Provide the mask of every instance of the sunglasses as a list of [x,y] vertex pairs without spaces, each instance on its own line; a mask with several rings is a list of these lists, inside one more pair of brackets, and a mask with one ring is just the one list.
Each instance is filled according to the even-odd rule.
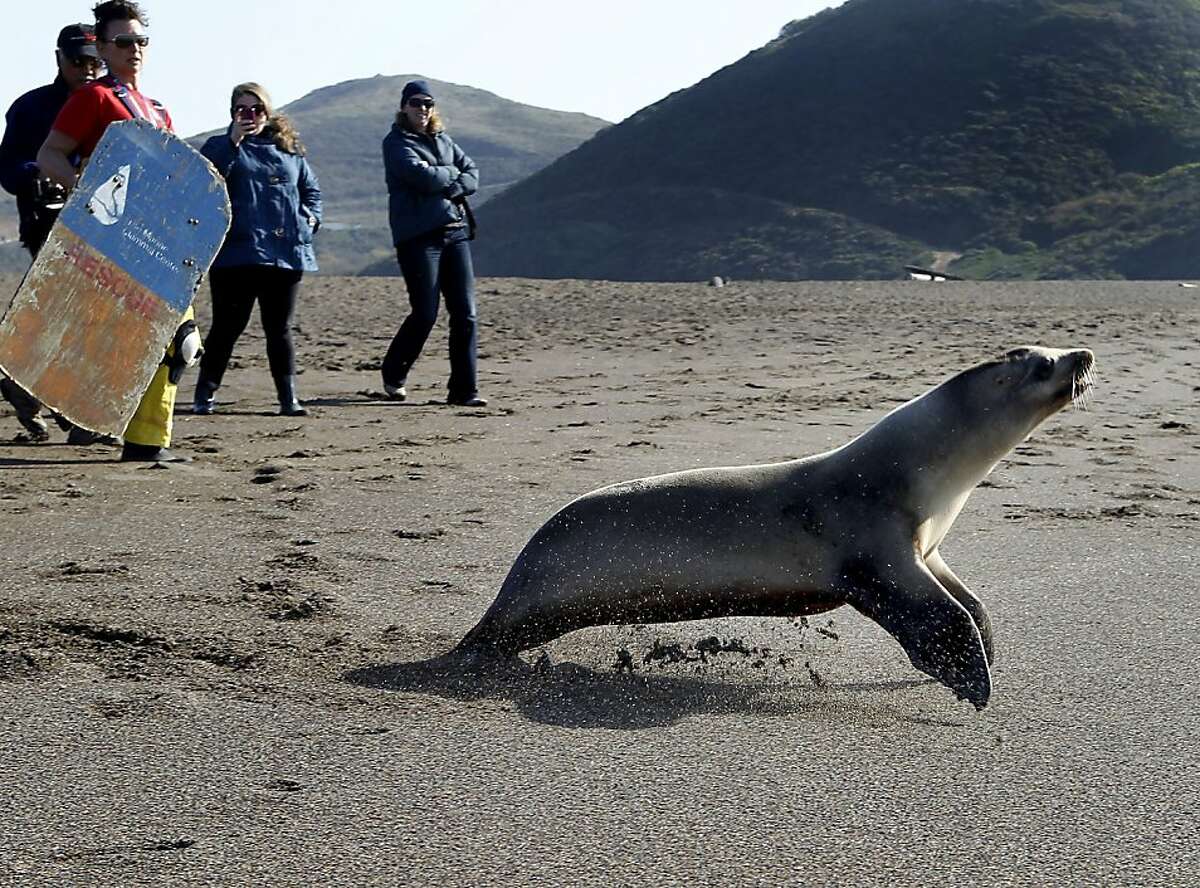
[[140,47],[147,47],[150,43],[150,39],[149,35],[141,35],[121,34],[109,40],[102,41],[113,43],[119,48],[124,49],[128,49],[136,45]]
[[264,104],[257,103],[252,105],[238,105],[233,108],[233,115],[236,117],[243,117],[252,116],[256,117],[266,115],[267,110]]
[[409,99],[408,105],[412,107],[422,108],[428,110],[435,107],[435,101],[431,99]]

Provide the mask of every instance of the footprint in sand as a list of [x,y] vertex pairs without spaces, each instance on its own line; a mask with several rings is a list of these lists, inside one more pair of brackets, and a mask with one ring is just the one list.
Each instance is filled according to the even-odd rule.
[[269,484],[282,480],[283,467],[269,464],[256,468],[250,480],[251,484]]

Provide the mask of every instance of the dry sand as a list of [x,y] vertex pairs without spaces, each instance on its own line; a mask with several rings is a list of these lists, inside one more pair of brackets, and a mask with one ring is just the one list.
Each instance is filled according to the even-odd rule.
[[[175,445],[196,455],[194,464],[158,468],[117,463],[114,450],[19,443],[11,414],[0,414],[0,694],[0,885],[589,884],[1186,885],[1200,872],[1198,730],[1200,444],[1198,292],[1172,283],[971,284],[935,283],[664,285],[482,280],[481,384],[492,405],[477,411],[438,406],[446,371],[444,320],[412,377],[410,404],[382,403],[376,366],[402,311],[400,281],[311,277],[304,287],[298,342],[309,419],[276,417],[260,333],[246,334],[212,417],[178,416]],[[401,667],[447,650],[481,615],[527,536],[568,499],[605,483],[679,468],[788,459],[836,446],[950,373],[1010,346],[1031,343],[1094,348],[1101,381],[1093,409],[1054,416],[976,491],[942,551],[991,608],[999,652],[992,703],[981,715],[914,671],[896,643],[848,608],[803,625],[767,619],[583,630],[530,655],[526,673],[481,680],[444,679]],[[691,645],[712,635],[748,649],[700,656]],[[656,642],[685,656],[646,660]],[[619,650],[632,653],[633,674],[614,669]]]

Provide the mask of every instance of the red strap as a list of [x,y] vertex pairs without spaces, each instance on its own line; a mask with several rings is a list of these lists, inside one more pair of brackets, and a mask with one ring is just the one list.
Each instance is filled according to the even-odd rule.
[[155,103],[142,97],[149,109],[149,114],[144,110],[128,88],[117,80],[110,74],[101,80],[112,90],[114,94],[130,114],[133,119],[142,119],[150,122],[159,129],[165,128],[165,122]]

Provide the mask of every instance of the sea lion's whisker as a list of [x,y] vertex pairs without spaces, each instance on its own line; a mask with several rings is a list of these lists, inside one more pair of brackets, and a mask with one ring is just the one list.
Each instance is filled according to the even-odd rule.
[[1094,399],[1094,391],[1097,381],[1093,362],[1086,366],[1077,370],[1072,379],[1072,388],[1071,399],[1073,407],[1085,411],[1089,409]]

